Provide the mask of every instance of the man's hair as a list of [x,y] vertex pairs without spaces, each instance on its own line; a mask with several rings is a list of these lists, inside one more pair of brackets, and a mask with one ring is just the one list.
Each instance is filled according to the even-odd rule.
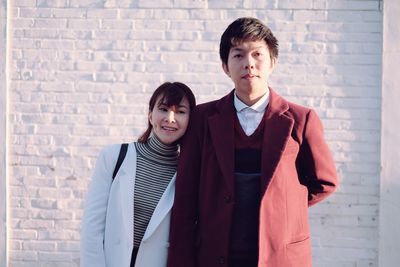
[[231,48],[245,41],[257,41],[264,40],[268,47],[271,59],[277,59],[278,55],[278,41],[269,28],[261,21],[255,18],[249,17],[243,17],[235,20],[229,25],[221,36],[220,47],[219,51],[222,62],[227,65],[229,53]]

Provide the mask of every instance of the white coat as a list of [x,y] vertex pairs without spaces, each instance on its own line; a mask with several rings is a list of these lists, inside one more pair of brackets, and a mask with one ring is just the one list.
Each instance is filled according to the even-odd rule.
[[[136,175],[136,169],[137,157],[134,143],[130,143],[126,156],[113,182],[112,175],[114,170],[121,145],[113,145],[105,147],[101,152],[97,161],[91,184],[87,194],[81,234],[80,263],[82,267],[129,267],[133,248],[134,190],[134,183]],[[135,267],[161,267],[166,266],[168,251],[170,212],[174,201],[175,175],[167,187],[155,209],[145,233],[138,252]]]

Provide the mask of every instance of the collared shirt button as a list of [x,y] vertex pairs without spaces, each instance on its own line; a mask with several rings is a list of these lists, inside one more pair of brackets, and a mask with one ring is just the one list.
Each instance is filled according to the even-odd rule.
[[226,203],[231,203],[231,197],[229,195],[225,195],[227,196],[224,196],[224,199]]
[[222,265],[225,264],[225,257],[223,257],[221,256],[218,261],[220,262],[218,263]]

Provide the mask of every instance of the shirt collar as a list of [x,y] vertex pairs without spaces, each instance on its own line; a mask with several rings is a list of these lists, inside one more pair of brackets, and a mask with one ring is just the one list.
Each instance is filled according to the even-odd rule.
[[240,112],[247,108],[249,108],[257,112],[264,112],[269,102],[269,90],[267,90],[267,91],[256,103],[251,106],[246,105],[246,104],[239,99],[235,90],[234,97],[234,105],[237,112]]

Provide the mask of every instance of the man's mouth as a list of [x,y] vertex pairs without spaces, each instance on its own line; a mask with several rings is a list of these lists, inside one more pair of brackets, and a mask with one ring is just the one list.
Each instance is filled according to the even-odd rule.
[[242,78],[247,79],[251,79],[257,77],[257,75],[251,74],[247,74],[243,76],[242,77]]

